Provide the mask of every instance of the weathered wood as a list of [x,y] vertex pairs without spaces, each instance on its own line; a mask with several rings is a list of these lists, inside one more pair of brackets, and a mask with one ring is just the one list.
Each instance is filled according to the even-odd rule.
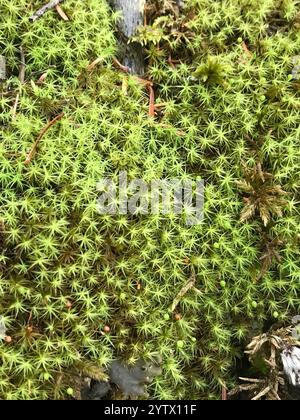
[[6,78],[6,60],[4,56],[0,55],[0,80],[5,80]]
[[124,65],[130,68],[131,73],[143,75],[144,71],[144,59],[142,47],[138,44],[134,43],[128,45],[127,42],[129,38],[135,34],[138,27],[143,25],[144,11],[146,0],[109,0],[115,10],[121,11],[123,18],[118,25],[123,39],[124,55]]
[[111,0],[112,4],[114,5],[115,9],[121,11],[124,19],[121,23],[121,27],[124,34],[128,38],[135,34],[136,29],[138,26],[143,24],[143,20],[144,8],[146,0]]

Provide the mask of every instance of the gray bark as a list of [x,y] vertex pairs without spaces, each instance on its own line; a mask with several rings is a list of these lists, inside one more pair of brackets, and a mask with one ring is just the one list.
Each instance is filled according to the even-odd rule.
[[126,37],[130,37],[135,34],[136,29],[138,26],[143,24],[143,17],[144,7],[147,0],[110,0],[114,6],[116,10],[120,10],[122,12],[124,19],[121,23],[121,28],[123,32]]
[[109,0],[114,9],[122,12],[123,18],[119,25],[124,51],[124,56],[123,58],[125,66],[129,67],[132,73],[142,75],[144,72],[144,59],[142,47],[138,44],[132,43],[128,45],[127,44],[128,39],[136,33],[137,27],[143,25],[144,5],[145,7],[146,0]]

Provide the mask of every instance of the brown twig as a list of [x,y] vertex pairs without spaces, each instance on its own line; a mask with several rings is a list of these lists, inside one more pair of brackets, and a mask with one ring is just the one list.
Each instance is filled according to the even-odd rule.
[[222,386],[221,398],[223,401],[228,399],[227,392],[227,390],[225,386]]
[[34,156],[38,145],[42,138],[49,129],[52,126],[64,116],[64,114],[63,112],[57,116],[46,125],[41,131],[31,149],[26,158],[25,163],[26,164],[28,165],[32,160]]
[[149,91],[149,117],[155,117],[155,95],[152,83],[150,85],[149,83],[147,87]]
[[33,22],[40,18],[41,17],[49,10],[53,9],[60,3],[64,1],[65,0],[52,0],[46,4],[32,15],[29,19]]
[[135,76],[134,78],[136,79],[138,83],[147,88],[149,92],[149,114],[148,112],[149,117],[154,117],[155,115],[155,107],[156,109],[155,100],[155,93],[153,88],[153,84],[151,81]]
[[137,82],[143,86],[153,85],[153,84],[150,80],[142,78],[138,76],[133,76],[133,77]]
[[113,58],[113,63],[115,67],[126,73],[129,73],[130,71],[129,67],[123,65],[115,58]]
[[169,55],[168,60],[167,59],[169,65],[174,69],[176,69],[176,67],[175,63],[180,63],[180,60],[176,60],[172,59],[171,55]]
[[176,69],[176,67],[171,57],[171,54],[168,58],[168,62],[170,66],[174,69]]

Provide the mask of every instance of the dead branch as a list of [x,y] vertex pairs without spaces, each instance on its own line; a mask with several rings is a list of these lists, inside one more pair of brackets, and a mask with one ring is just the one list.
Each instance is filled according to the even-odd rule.
[[129,73],[130,71],[129,67],[127,67],[123,65],[115,58],[113,58],[113,63],[115,67],[126,73]]
[[29,19],[33,22],[40,18],[41,17],[49,10],[53,9],[60,3],[64,1],[65,0],[52,0],[46,4],[32,15]]
[[270,388],[272,387],[268,386],[260,392],[254,397],[253,396],[252,400],[258,400],[262,397],[269,393],[269,391],[272,389]]
[[152,84],[147,85],[149,92],[149,117],[155,117],[155,95],[154,90]]
[[247,378],[243,377],[239,377],[239,379],[243,381],[257,384],[258,383],[264,383],[264,380],[263,379]]
[[41,131],[31,149],[26,158],[25,163],[26,164],[28,165],[32,160],[34,156],[38,145],[41,140],[45,134],[49,129],[52,126],[64,116],[64,113],[61,113],[48,123]]

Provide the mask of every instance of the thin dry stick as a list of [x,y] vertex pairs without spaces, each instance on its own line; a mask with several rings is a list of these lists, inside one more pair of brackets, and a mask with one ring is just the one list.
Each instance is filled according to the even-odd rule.
[[113,63],[115,67],[126,73],[129,73],[130,71],[129,67],[123,65],[115,58],[113,58]]
[[59,3],[63,2],[65,0],[52,0],[46,4],[32,15],[29,19],[33,22],[35,21],[44,15],[47,11],[52,9],[56,7]]
[[193,288],[196,282],[196,277],[194,271],[193,272],[188,282],[180,291],[174,300],[172,305],[171,310],[173,312],[184,295],[192,288]]
[[155,115],[155,107],[156,109],[155,100],[155,93],[153,87],[153,83],[150,81],[149,80],[140,78],[141,77],[134,77],[137,81],[137,82],[144,86],[148,89],[149,93],[149,111],[148,113],[149,117],[154,117]]
[[252,400],[258,400],[265,395],[272,389],[270,388],[272,387],[268,386],[260,392],[254,397],[253,396]]
[[148,84],[149,96],[149,117],[155,117],[155,95],[153,87],[151,82],[151,84]]
[[64,116],[64,113],[61,113],[48,123],[41,131],[31,149],[26,158],[25,163],[25,164],[29,164],[32,160],[34,156],[38,145],[42,138],[52,125],[53,125],[58,121]]

